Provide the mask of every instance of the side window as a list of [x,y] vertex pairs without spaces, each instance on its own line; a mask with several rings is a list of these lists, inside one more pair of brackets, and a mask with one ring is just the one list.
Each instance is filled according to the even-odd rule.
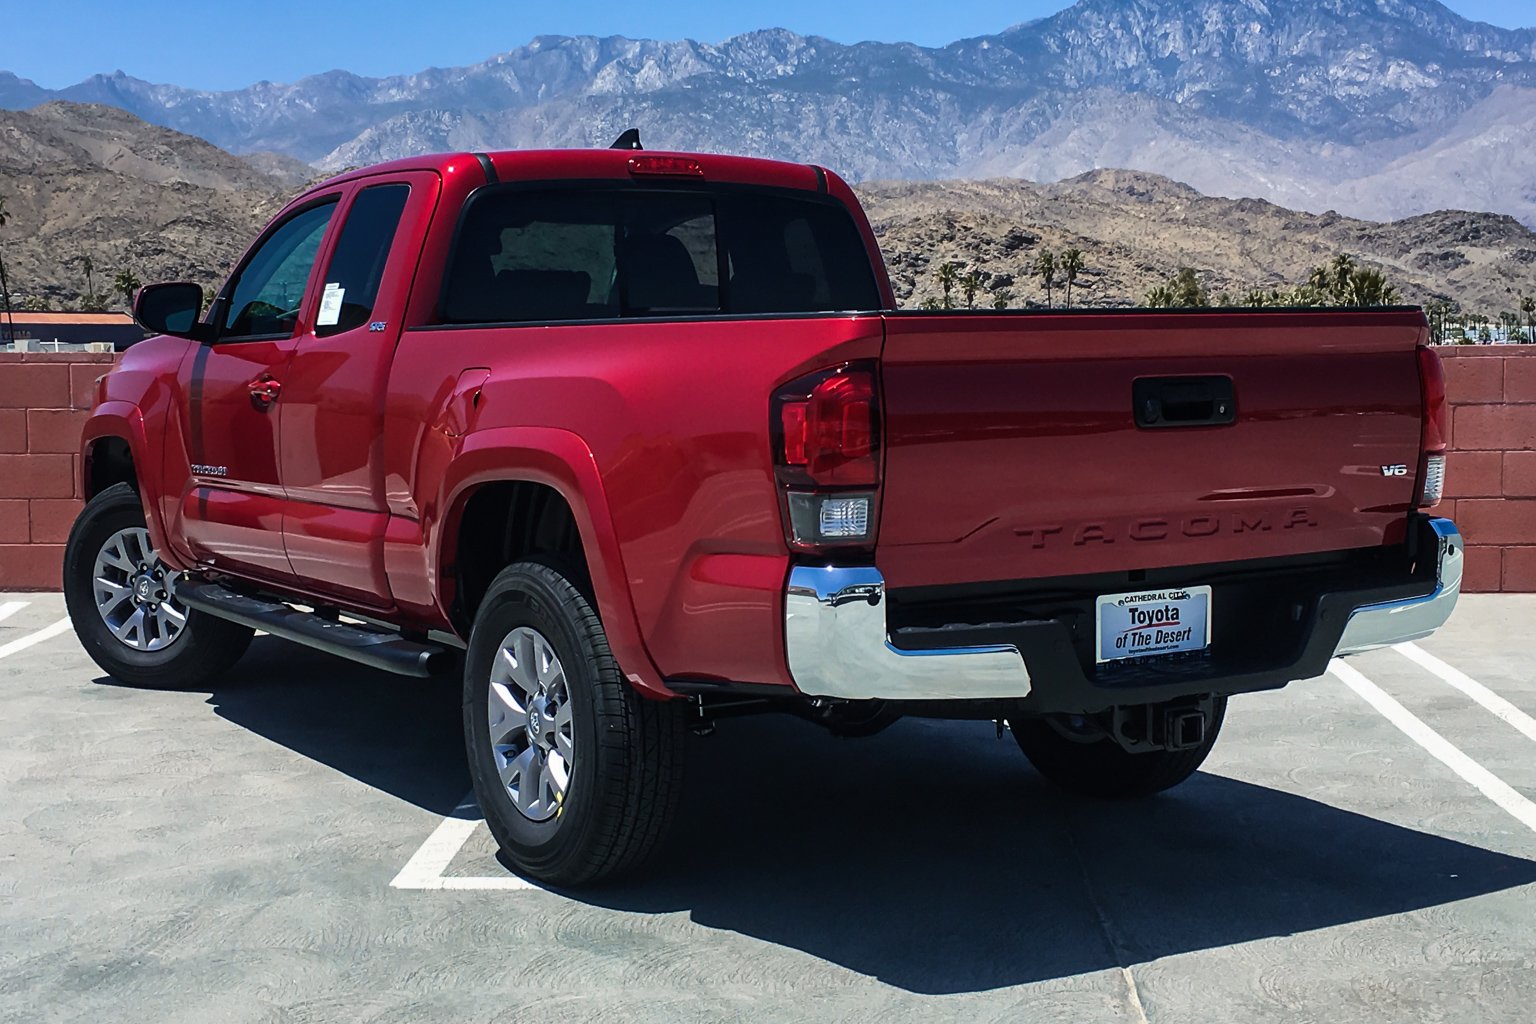
[[350,207],[325,274],[321,303],[316,319],[316,336],[325,337],[358,328],[371,318],[386,264],[409,193],[407,184],[388,184],[367,188],[359,193]]
[[444,299],[443,319],[450,323],[475,323],[564,320],[618,316],[615,243],[618,208],[613,194],[592,192],[540,193],[524,191],[492,191],[474,197],[461,226]]
[[221,328],[220,340],[256,337],[286,336],[292,334],[304,297],[304,291],[328,223],[336,207],[336,199],[296,213],[269,235],[238,273]]
[[716,312],[720,309],[718,252],[712,198],[696,194],[577,190],[546,192],[507,190],[486,192],[473,199],[462,224],[444,298],[443,319],[450,323],[534,322]]

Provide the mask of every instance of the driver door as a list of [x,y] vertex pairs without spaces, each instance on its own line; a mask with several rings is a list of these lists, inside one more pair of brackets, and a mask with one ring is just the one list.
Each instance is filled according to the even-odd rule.
[[277,404],[299,336],[310,328],[304,318],[314,316],[314,272],[328,239],[341,191],[321,195],[274,223],[253,247],[216,300],[208,319],[218,327],[217,340],[199,347],[181,366],[179,385],[183,431],[191,467],[180,502],[180,532],[194,558],[203,565],[258,579],[284,581],[293,577],[283,542],[284,492],[280,482]]

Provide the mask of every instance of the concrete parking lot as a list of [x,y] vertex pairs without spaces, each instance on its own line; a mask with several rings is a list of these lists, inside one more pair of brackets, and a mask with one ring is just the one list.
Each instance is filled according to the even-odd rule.
[[675,841],[650,877],[573,896],[528,887],[505,872],[465,796],[456,689],[383,676],[265,637],[213,693],[134,690],[102,676],[72,638],[58,595],[14,594],[0,600],[0,1020],[121,1022],[742,1021],[1386,1022],[1531,1020],[1536,984],[1536,596],[1466,596],[1447,630],[1412,649],[1370,652],[1324,677],[1235,701],[1207,770],[1170,794],[1135,805],[1078,803],[1051,790],[989,725],[905,721],[872,740],[836,740],[797,720],[737,719],[692,742],[691,785]]

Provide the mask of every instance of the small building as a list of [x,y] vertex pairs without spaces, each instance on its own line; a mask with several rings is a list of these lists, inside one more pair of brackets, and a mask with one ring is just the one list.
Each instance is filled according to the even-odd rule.
[[71,345],[82,345],[94,342],[110,342],[118,352],[147,336],[127,313],[61,312],[35,312],[16,310],[9,314],[0,309],[0,344],[8,343],[14,338],[34,338],[44,345],[55,342]]

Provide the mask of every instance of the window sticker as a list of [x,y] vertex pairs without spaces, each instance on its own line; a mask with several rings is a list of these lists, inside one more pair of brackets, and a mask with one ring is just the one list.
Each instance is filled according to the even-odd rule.
[[339,322],[345,290],[341,285],[334,283],[327,283],[324,288],[316,322],[318,326],[334,326]]

